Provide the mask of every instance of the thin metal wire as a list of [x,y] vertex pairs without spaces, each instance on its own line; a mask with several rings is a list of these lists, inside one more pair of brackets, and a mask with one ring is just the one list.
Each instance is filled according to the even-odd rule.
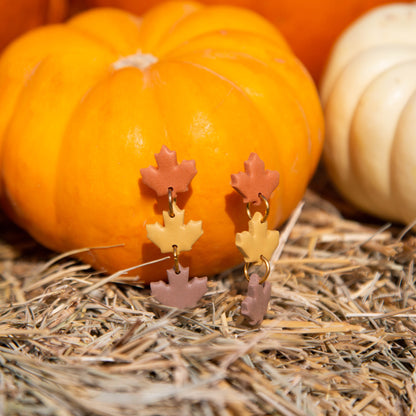
[[[259,282],[261,284],[265,282],[270,274],[270,262],[262,255],[261,254],[260,258],[265,266],[266,268],[265,274],[264,275]],[[247,262],[244,266],[244,274],[247,280],[250,281],[250,277],[248,271],[249,267],[255,263]]]
[[[265,205],[265,212],[261,221],[261,223],[264,223],[267,219],[269,215],[270,211],[270,205],[266,197],[259,193],[258,195],[262,200]],[[246,204],[246,208],[247,214],[250,220],[252,219],[252,215],[250,209],[250,202]]]

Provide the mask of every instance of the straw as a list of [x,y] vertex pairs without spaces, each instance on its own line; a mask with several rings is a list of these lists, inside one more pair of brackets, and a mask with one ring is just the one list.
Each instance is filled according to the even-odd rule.
[[263,325],[251,328],[239,313],[246,285],[241,266],[210,279],[208,292],[195,309],[183,311],[161,305],[151,297],[148,289],[122,282],[122,273],[104,276],[64,255],[59,256],[42,248],[4,218],[0,218],[1,233],[0,250],[0,414],[40,416],[175,415],[227,416],[262,415],[307,416],[334,415],[408,415],[416,413],[415,369],[416,351],[416,291],[414,279],[416,239],[410,228],[374,221],[364,223],[361,217],[343,217],[339,206],[308,190],[305,199],[282,230],[282,243],[272,260],[272,298]]

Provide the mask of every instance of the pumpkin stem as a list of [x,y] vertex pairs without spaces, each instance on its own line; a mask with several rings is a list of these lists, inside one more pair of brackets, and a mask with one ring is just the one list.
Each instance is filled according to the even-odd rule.
[[144,70],[148,67],[157,62],[158,62],[158,58],[151,54],[147,53],[142,53],[139,51],[135,54],[126,56],[119,59],[113,64],[114,69],[118,70],[127,67],[136,67],[140,69],[140,70]]

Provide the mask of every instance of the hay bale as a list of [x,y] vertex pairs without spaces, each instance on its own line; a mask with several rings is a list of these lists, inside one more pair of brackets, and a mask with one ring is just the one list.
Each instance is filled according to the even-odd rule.
[[281,246],[274,255],[270,279],[273,288],[269,311],[261,327],[252,328],[244,323],[239,312],[246,284],[241,268],[210,279],[209,290],[195,310],[181,311],[163,306],[149,296],[149,290],[126,282],[118,275],[104,277],[67,256],[58,256],[40,247],[5,219],[1,217],[0,267],[0,415],[142,415],[251,415],[255,414],[294,415],[408,415],[416,412],[415,369],[416,294],[413,269],[416,252],[416,238],[406,229],[374,222],[370,223],[343,218],[332,204],[308,190],[303,208],[299,209],[283,233]]

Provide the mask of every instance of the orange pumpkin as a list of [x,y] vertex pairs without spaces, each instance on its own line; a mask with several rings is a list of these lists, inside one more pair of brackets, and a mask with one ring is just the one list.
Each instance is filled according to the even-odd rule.
[[[294,52],[306,66],[316,81],[318,81],[329,51],[337,36],[352,22],[359,16],[375,6],[395,2],[394,0],[351,0],[345,1],[323,0],[201,0],[207,4],[228,4],[250,8],[267,18],[277,26],[292,48]],[[110,6],[123,8],[139,15],[151,7],[162,2],[164,0],[85,0],[89,6]],[[413,0],[404,0],[408,2]]]
[[[164,145],[177,152],[178,161],[195,159],[198,172],[188,193],[178,195],[178,206],[185,209],[185,221],[202,219],[204,233],[190,252],[181,254],[180,263],[190,265],[193,274],[214,274],[239,263],[242,259],[234,244],[235,232],[247,228],[247,218],[242,198],[230,187],[230,174],[243,170],[243,163],[254,150],[265,162],[266,168],[278,170],[281,176],[280,185],[271,198],[270,226],[282,224],[302,197],[320,156],[323,136],[323,118],[318,96],[313,82],[274,26],[253,12],[229,6],[206,7],[194,2],[173,2],[164,4],[148,12],[141,20],[122,10],[95,9],[76,16],[65,25],[42,27],[20,38],[7,49],[0,61],[0,136],[2,143],[0,168],[3,206],[13,219],[45,246],[61,252],[84,247],[121,246],[92,250],[82,258],[97,268],[112,272],[162,257],[159,249],[147,239],[145,225],[162,220],[161,210],[167,208],[167,200],[162,199],[156,204],[156,194],[140,182],[140,169],[155,164],[154,155]],[[144,282],[164,278],[172,260],[131,272]]]
[[40,25],[62,21],[66,15],[68,7],[67,0],[0,0],[0,50],[4,48],[9,42],[26,31]]

